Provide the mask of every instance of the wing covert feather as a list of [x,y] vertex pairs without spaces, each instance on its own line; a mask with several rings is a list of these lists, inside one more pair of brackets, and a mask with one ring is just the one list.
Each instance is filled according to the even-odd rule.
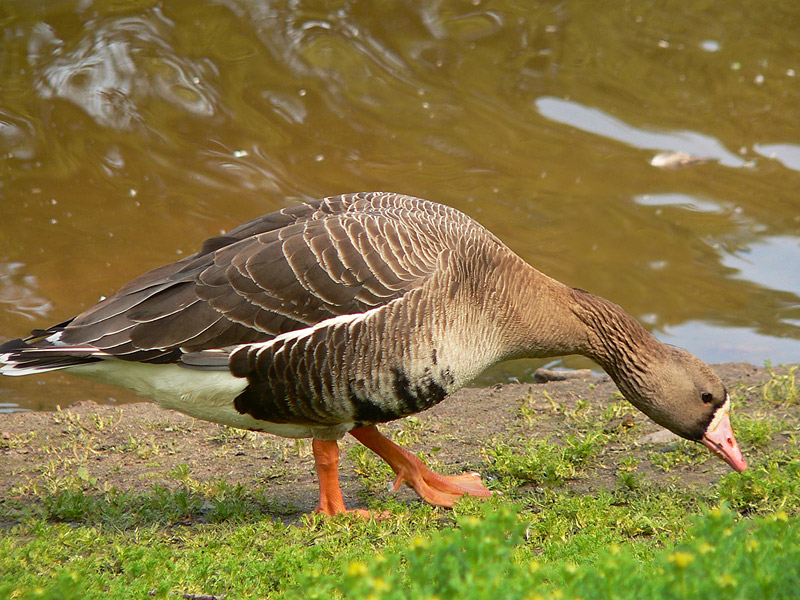
[[418,199],[390,194],[375,193],[347,195],[306,203],[269,214],[242,225],[221,236],[207,240],[197,254],[153,270],[129,282],[115,294],[81,314],[65,327],[57,328],[62,344],[91,344],[127,360],[178,360],[182,351],[189,352],[271,340],[275,335],[310,326],[334,316],[359,313],[385,304],[420,286],[435,270],[438,256],[448,247],[447,233],[430,224],[446,216],[473,222],[461,213]]

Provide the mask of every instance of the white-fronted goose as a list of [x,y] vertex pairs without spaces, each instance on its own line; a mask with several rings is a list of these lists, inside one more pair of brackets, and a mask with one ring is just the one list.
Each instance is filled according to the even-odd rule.
[[208,421],[290,437],[311,437],[320,484],[319,513],[334,514],[345,510],[338,481],[338,439],[348,432],[387,461],[397,475],[395,488],[407,482],[429,503],[448,507],[461,495],[490,496],[477,475],[446,477],[431,472],[421,461],[380,434],[375,425],[430,408],[496,362],[515,357],[546,357],[577,353],[591,358],[607,371],[627,399],[656,422],[685,438],[702,442],[738,472],[747,468],[731,430],[728,393],[719,378],[706,364],[684,350],[661,343],[618,306],[602,298],[564,285],[533,269],[482,226],[455,209],[420,199],[389,193],[364,193],[332,197],[280,210],[244,224],[222,236],[207,240],[198,253],[144,274],[75,318],[0,346],[4,375],[22,375],[59,369],[94,380],[128,388],[162,405]]

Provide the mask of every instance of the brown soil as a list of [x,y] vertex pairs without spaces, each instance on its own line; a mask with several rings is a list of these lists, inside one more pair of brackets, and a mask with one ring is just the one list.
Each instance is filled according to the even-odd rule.
[[[157,484],[173,487],[180,485],[173,472],[179,464],[187,465],[193,481],[221,480],[246,486],[266,486],[265,495],[272,499],[267,510],[280,518],[294,518],[313,509],[318,498],[310,444],[263,434],[235,430],[197,420],[147,403],[109,406],[83,400],[57,412],[25,412],[0,415],[0,502],[38,502],[36,497],[58,485],[59,478],[88,477],[86,490],[118,489],[135,492],[149,490]],[[639,474],[655,481],[678,481],[687,486],[705,486],[730,470],[715,457],[662,471],[648,459],[654,450],[671,451],[678,445],[674,438],[656,439],[655,445],[641,438],[660,429],[639,412],[617,418],[601,416],[605,407],[620,401],[609,377],[588,375],[581,378],[532,384],[513,384],[463,389],[410,424],[399,422],[386,425],[382,429],[404,439],[412,450],[424,454],[436,469],[449,474],[473,470],[491,476],[491,465],[483,449],[491,440],[519,440],[532,436],[555,439],[575,425],[574,411],[580,401],[587,401],[596,424],[610,431],[621,426],[632,433],[639,442],[607,447],[593,468],[568,485],[582,494],[614,486],[620,460],[632,452],[640,458]],[[756,415],[792,411],[796,421],[800,407],[775,405],[762,401],[762,385],[770,376],[765,370],[741,362],[716,366],[718,373],[740,401],[735,413]],[[341,480],[346,502],[351,507],[366,507],[369,494],[389,494],[381,490],[367,490],[346,450],[357,442],[348,436],[342,442]],[[401,490],[401,498],[415,503],[417,498],[408,490]],[[525,415],[520,412],[524,401]]]

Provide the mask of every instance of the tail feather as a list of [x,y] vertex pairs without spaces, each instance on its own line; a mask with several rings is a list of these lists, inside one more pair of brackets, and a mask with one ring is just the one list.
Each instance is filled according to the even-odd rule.
[[22,339],[15,339],[0,345],[0,374],[10,376],[20,376],[39,373],[92,363],[102,360],[109,355],[92,346],[46,346],[42,347],[28,346]]

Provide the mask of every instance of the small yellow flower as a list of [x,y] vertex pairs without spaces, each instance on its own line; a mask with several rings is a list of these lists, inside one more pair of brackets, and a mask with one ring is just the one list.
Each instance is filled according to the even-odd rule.
[[714,519],[718,519],[722,517],[722,512],[720,508],[719,507],[715,507],[709,511],[709,517],[713,518]]
[[669,554],[666,558],[678,568],[683,569],[689,566],[695,559],[695,555],[689,552],[683,551],[680,551]]
[[355,577],[361,577],[367,574],[368,570],[367,566],[365,563],[358,561],[353,561],[348,565],[347,570],[348,575]]
[[775,513],[775,519],[783,522],[787,522],[788,520],[788,516],[785,511],[781,510]]
[[717,575],[716,580],[720,587],[734,587],[738,584],[738,580],[730,574]]
[[703,542],[699,545],[698,550],[701,555],[704,555],[714,551],[715,547],[707,542]]
[[529,567],[531,571],[531,572],[535,572],[539,570],[541,567],[540,563],[535,560],[531,560],[529,563]]
[[380,592],[384,592],[389,590],[390,588],[389,584],[384,580],[380,578],[377,578],[370,581],[370,585],[375,591]]
[[429,541],[419,536],[416,536],[411,542],[411,549],[423,549],[429,547]]
[[760,547],[760,543],[755,539],[749,539],[746,543],[746,548],[748,552],[752,552],[756,550]]

